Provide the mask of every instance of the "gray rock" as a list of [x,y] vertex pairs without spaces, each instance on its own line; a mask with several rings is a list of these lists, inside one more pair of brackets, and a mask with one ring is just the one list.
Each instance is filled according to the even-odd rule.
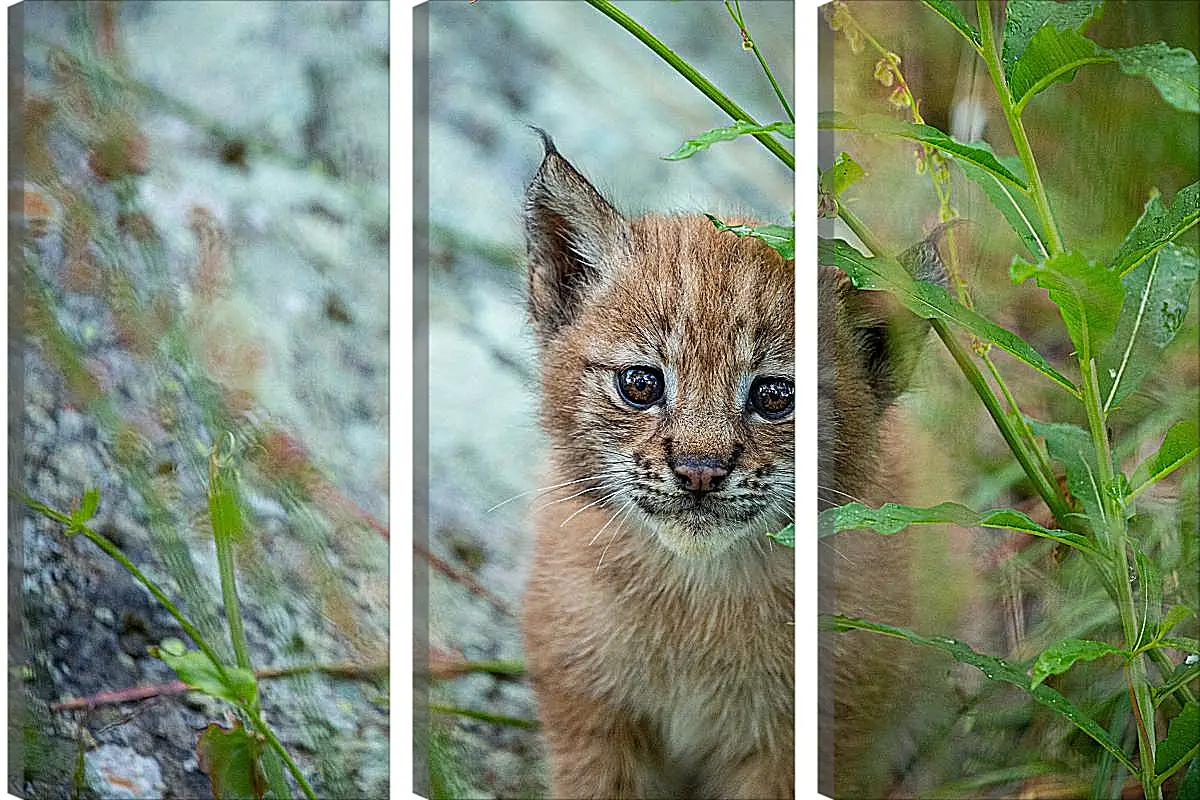
[[104,800],[141,800],[162,797],[166,788],[158,764],[154,759],[141,755],[131,748],[107,744],[85,754],[85,781]]

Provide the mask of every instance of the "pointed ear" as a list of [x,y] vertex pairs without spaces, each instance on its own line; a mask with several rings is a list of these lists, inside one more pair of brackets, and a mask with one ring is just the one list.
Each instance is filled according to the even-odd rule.
[[[850,287],[846,280],[844,300],[847,316],[866,366],[869,381],[883,407],[890,405],[897,397],[908,389],[930,327],[928,320],[919,317],[906,309],[890,294],[880,291],[859,291]],[[936,245],[951,222],[938,227],[925,239],[898,256],[898,260],[914,278],[946,286],[947,274]]]
[[603,279],[613,260],[628,252],[629,224],[570,163],[560,155],[546,132],[534,128],[542,136],[545,152],[542,163],[526,191],[524,216],[527,242],[529,307],[539,338],[544,340],[574,319],[586,295]]

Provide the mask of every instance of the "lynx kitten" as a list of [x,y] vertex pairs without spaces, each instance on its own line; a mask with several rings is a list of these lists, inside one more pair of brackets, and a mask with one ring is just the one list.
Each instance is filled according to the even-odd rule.
[[553,768],[553,796],[564,798],[691,797],[766,798],[793,797],[793,551],[771,543],[765,535],[784,526],[792,514],[794,474],[794,320],[792,264],[761,242],[717,231],[705,217],[622,217],[545,139],[546,155],[526,194],[530,307],[541,357],[542,422],[553,443],[551,482],[559,485],[537,514],[538,551],[525,601],[526,646]]
[[[703,216],[625,218],[543,136],[547,153],[526,194],[530,308],[541,359],[542,423],[552,442],[550,492],[539,505],[536,556],[525,601],[526,649],[552,763],[553,796],[563,798],[701,797],[714,798],[793,798],[794,554],[766,538],[791,518],[794,493],[794,266],[760,241],[718,231]],[[858,292],[831,266],[819,270],[819,483],[823,500],[886,495],[892,459],[884,456],[891,405],[906,383],[928,324],[896,308],[883,295]],[[872,665],[895,667],[903,657],[874,651],[872,641],[848,637],[823,643],[823,681],[839,696],[824,695],[826,722],[837,717],[837,748],[828,725],[822,731],[827,766],[836,754],[839,797],[879,783],[855,777],[890,762],[873,760],[872,720],[854,697],[893,690],[872,676]],[[910,604],[905,583],[888,577],[907,574],[908,544],[898,539],[874,548],[861,536],[841,544],[838,553],[850,566],[821,564],[824,595],[847,613],[885,608],[903,615]],[[941,268],[928,241],[905,257],[929,278]],[[821,774],[826,792],[835,776]]]

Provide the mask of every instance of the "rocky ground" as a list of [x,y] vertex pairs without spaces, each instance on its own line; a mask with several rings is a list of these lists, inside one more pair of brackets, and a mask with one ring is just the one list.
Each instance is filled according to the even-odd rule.
[[[559,149],[623,211],[748,212],[770,221],[786,223],[792,209],[793,175],[753,140],[726,143],[681,164],[660,160],[686,139],[728,122],[723,113],[625,31],[583,3],[485,2],[429,5],[429,205],[428,390],[429,548],[456,573],[482,585],[506,611],[441,570],[432,570],[428,601],[428,638],[436,658],[521,662],[518,615],[533,544],[526,523],[540,479],[545,443],[536,425],[538,370],[523,307],[522,192],[541,159],[541,144],[526,125],[535,124],[551,133]],[[537,733],[510,725],[436,713],[431,724],[434,783],[448,797],[542,796],[545,792],[544,756]],[[621,3],[622,7],[762,121],[783,116],[764,76],[721,3]],[[536,704],[527,683],[504,676],[476,674],[433,685],[434,704],[530,721],[536,718]],[[781,2],[743,2],[744,20],[791,96],[793,5]]]
[[[244,509],[252,536],[240,549],[240,592],[255,667],[346,664],[375,670],[353,680],[308,676],[262,682],[266,717],[322,797],[382,797],[389,793],[387,639],[388,418],[388,6],[381,2],[146,3],[131,4],[41,3],[24,5],[26,221],[22,232],[26,275],[12,262],[17,310],[10,313],[10,362],[11,409],[22,416],[9,444],[12,487],[65,511],[90,487],[102,491],[95,528],[111,539],[217,641],[225,641],[215,558],[207,522],[206,464],[211,448],[236,430]],[[18,505],[10,511],[10,559],[21,590],[10,606],[22,624],[10,637],[10,672],[24,687],[10,696],[9,791],[23,797],[204,798],[213,795],[194,748],[197,733],[211,722],[226,722],[225,705],[197,694],[171,695],[71,711],[51,707],[62,700],[168,682],[176,676],[146,648],[182,633],[176,623],[129,574],[90,543]],[[210,253],[195,233],[203,220],[221,239]],[[280,478],[303,475],[304,492],[288,491]]]

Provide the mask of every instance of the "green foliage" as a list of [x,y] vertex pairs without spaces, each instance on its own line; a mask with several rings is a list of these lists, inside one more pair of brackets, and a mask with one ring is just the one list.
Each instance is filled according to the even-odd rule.
[[200,735],[196,748],[197,757],[201,766],[210,777],[215,800],[244,800],[248,798],[263,798],[267,789],[265,776],[260,765],[262,743],[235,721],[233,728],[225,728],[215,723],[208,725]]
[[767,124],[758,124],[740,120],[731,125],[709,130],[687,141],[671,154],[664,156],[664,160],[682,160],[690,157],[721,141],[730,141],[742,136],[759,134],[778,133],[788,138],[794,138],[794,124],[787,122],[775,122]]
[[794,227],[771,224],[765,225],[729,225],[709,214],[705,214],[718,230],[730,232],[740,237],[749,237],[756,238],[764,242],[774,249],[784,258],[790,260],[794,258],[794,250],[795,244]]
[[1091,661],[1111,654],[1128,655],[1127,651],[1104,642],[1076,639],[1065,639],[1056,642],[1040,654],[1034,662],[1031,675],[1033,688],[1039,685],[1048,677],[1066,672],[1078,661]]
[[[920,164],[933,174],[931,150],[950,158],[983,192],[1028,251],[1029,259],[1013,258],[1010,274],[1016,284],[1033,277],[1055,307],[1074,350],[1075,383],[1019,337],[977,313],[965,281],[953,282],[958,298],[936,285],[915,279],[838,196],[848,187],[822,181],[821,191],[835,196],[830,204],[871,252],[868,257],[840,239],[819,242],[819,262],[840,267],[858,289],[890,291],[905,307],[931,322],[991,415],[1024,472],[1054,515],[1053,528],[1011,508],[977,512],[951,501],[926,508],[888,503],[875,510],[856,502],[821,512],[819,535],[864,529],[891,536],[910,526],[938,523],[1005,529],[1069,544],[1111,599],[1124,645],[1106,643],[1109,631],[1094,629],[1086,636],[1064,636],[1046,646],[1026,671],[943,637],[928,637],[873,621],[835,619],[833,630],[868,630],[939,650],[982,670],[989,679],[1016,684],[1096,741],[1107,755],[1137,778],[1147,797],[1162,798],[1162,783],[1200,751],[1200,712],[1190,685],[1200,674],[1195,661],[1175,664],[1165,650],[1196,651],[1196,639],[1171,633],[1196,613],[1166,573],[1184,561],[1168,565],[1159,532],[1169,503],[1159,499],[1136,510],[1133,500],[1197,458],[1198,424],[1186,419],[1171,426],[1158,449],[1126,477],[1111,441],[1114,412],[1146,413],[1129,400],[1158,367],[1185,323],[1200,268],[1194,248],[1180,240],[1200,219],[1200,183],[1179,188],[1169,208],[1155,193],[1110,259],[1065,245],[1021,117],[1035,96],[1092,64],[1116,63],[1125,74],[1149,79],[1172,108],[1189,113],[1200,111],[1200,71],[1193,53],[1160,42],[1117,49],[1102,47],[1082,32],[1103,8],[1101,0],[1010,0],[1003,11],[1003,37],[993,30],[994,5],[978,0],[976,29],[954,3],[925,0],[924,6],[958,31],[985,63],[1018,155],[1000,158],[986,142],[959,143],[912,112],[912,121],[872,115],[821,114],[819,127],[917,141],[925,148]],[[1086,423],[1029,419],[987,352],[995,344],[1071,394],[1073,415]],[[1077,664],[1120,655],[1125,718],[1113,717],[1111,733],[1100,724],[1093,707],[1073,704],[1045,684],[1051,678],[1067,687]],[[1171,696],[1183,703],[1165,739],[1156,742],[1155,714]],[[1180,549],[1195,553],[1195,514],[1180,510]],[[954,322],[973,336],[971,354],[950,336],[943,322]],[[1133,759],[1120,748],[1125,724],[1136,734],[1138,757]],[[933,178],[944,220],[949,184]],[[1103,765],[1096,772],[1096,788],[1110,782]],[[1156,664],[1163,679],[1155,686],[1146,662]],[[995,383],[984,381],[976,362],[982,360]],[[838,8],[839,29],[847,27],[846,8]],[[1057,480],[1056,461],[1065,471],[1065,486]]]
[[818,262],[837,267],[847,274],[856,288],[863,290],[885,290],[890,292],[909,310],[924,319],[941,319],[952,322],[987,342],[991,342],[1077,396],[1078,391],[1072,382],[1051,366],[1047,360],[1019,337],[995,324],[953,299],[945,288],[927,281],[914,279],[896,259],[885,256],[868,257],[860,253],[851,245],[841,240],[823,240],[818,241]]
[[912,525],[951,523],[963,528],[986,527],[1015,531],[1053,540],[1091,553],[1094,548],[1086,537],[1066,531],[1048,529],[1039,525],[1022,512],[1011,509],[999,509],[977,512],[959,504],[947,502],[933,507],[923,508],[887,502],[876,510],[856,501],[845,505],[829,509],[821,513],[818,522],[818,536],[823,537],[846,530],[870,529],[885,535],[896,534]]

